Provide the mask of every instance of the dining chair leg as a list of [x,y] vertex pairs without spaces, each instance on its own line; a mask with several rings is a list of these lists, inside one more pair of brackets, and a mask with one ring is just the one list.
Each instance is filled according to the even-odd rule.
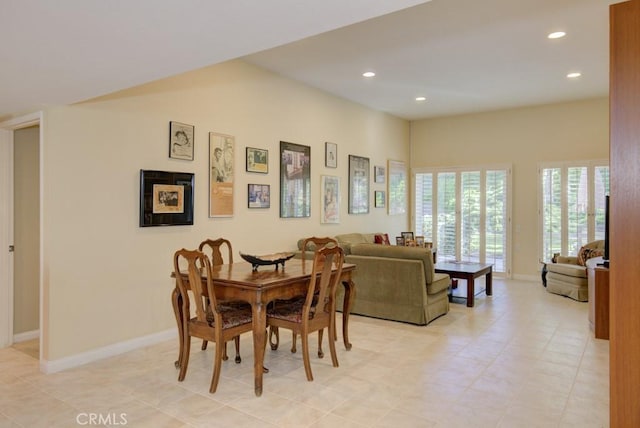
[[297,335],[294,331],[292,334],[292,342],[291,353],[296,353],[297,350],[296,345],[297,339]]
[[[241,363],[240,350],[240,338],[241,337],[237,336],[235,338],[234,337],[236,354],[235,359],[235,363]],[[226,353],[226,342],[225,344],[225,355]]]
[[206,340],[204,340],[202,341],[201,350],[203,350],[203,351],[207,349],[208,341]]
[[[269,329],[268,339],[272,350],[277,350],[279,345],[279,331],[278,327],[272,326],[270,326]],[[275,337],[275,342],[273,342],[272,337]]]
[[216,350],[214,360],[212,378],[209,393],[215,393],[216,391],[220,376],[221,367],[223,354],[223,350],[224,346],[218,342],[216,345]]
[[180,370],[179,374],[178,381],[183,381],[186,375],[187,370],[188,366],[190,352],[191,338],[185,330],[185,336],[183,340],[183,344],[184,344],[180,361]]
[[[339,367],[336,350],[335,329],[330,325],[328,328],[329,340],[329,344],[332,361],[333,367]],[[331,332],[333,331],[334,333]]]
[[305,367],[305,371],[308,381],[313,381],[313,377],[310,362],[309,354],[308,335],[304,330],[301,335],[302,347],[304,367]]
[[[324,354],[322,349],[323,333],[324,329],[322,329],[318,331],[318,353],[317,353],[319,358],[323,358]],[[331,337],[331,335],[328,336]]]

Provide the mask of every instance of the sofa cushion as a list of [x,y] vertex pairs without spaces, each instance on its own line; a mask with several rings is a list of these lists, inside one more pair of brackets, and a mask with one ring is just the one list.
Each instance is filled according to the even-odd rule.
[[557,263],[550,263],[546,265],[548,273],[556,273],[572,277],[581,278],[586,278],[587,276],[586,268],[583,266],[571,264]]

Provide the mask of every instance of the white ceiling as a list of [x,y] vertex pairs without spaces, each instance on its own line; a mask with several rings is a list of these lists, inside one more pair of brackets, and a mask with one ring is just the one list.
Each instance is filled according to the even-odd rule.
[[424,2],[420,0],[174,0],[0,0],[0,119],[40,109],[47,106],[68,104],[84,100],[266,49]]
[[[608,95],[608,25],[610,0],[433,0],[427,3],[248,56],[248,61],[361,104],[408,119],[421,118],[558,102]],[[564,30],[568,36],[555,40],[546,39],[547,33]],[[582,71],[582,77],[574,81],[567,79],[566,74],[573,71]],[[378,74],[374,79],[362,78],[361,73],[371,69]],[[417,96],[427,96],[426,102],[415,102]]]
[[[608,92],[608,5],[618,0],[268,0],[183,0],[179,2],[168,0],[0,0],[0,119],[52,105],[69,104],[238,57],[271,70],[358,103],[408,119],[413,119],[605,96]],[[569,34],[561,40],[547,40],[546,33],[561,29]],[[584,73],[580,80],[570,81],[564,76],[572,70]],[[374,79],[363,79],[360,74],[368,69],[378,73]],[[427,96],[427,102],[415,102],[417,95]]]

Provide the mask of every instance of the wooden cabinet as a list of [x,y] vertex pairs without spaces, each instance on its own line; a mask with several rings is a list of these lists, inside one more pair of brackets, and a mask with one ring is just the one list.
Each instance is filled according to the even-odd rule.
[[589,306],[589,322],[590,328],[594,333],[596,338],[609,340],[609,269],[602,267],[588,268]]

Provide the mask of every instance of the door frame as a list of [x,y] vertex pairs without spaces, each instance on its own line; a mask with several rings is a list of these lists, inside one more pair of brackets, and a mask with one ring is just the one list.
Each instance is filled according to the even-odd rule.
[[42,359],[43,329],[43,271],[42,267],[43,255],[43,236],[42,232],[43,222],[42,187],[43,179],[42,175],[43,165],[43,141],[42,112],[37,112],[5,121],[0,123],[0,202],[0,255],[0,307],[0,314],[6,314],[0,317],[0,348],[11,346],[13,342],[13,305],[14,292],[13,253],[9,252],[9,246],[13,245],[14,235],[14,220],[13,216],[14,198],[14,180],[13,176],[14,168],[13,156],[14,138],[14,131],[20,129],[36,125],[40,126],[39,144],[40,196],[40,203],[39,224],[40,228],[39,279],[39,302],[40,359]]

